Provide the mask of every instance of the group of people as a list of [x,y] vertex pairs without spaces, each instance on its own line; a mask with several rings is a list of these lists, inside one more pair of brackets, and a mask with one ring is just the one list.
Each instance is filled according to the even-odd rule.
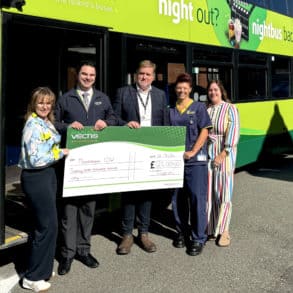
[[[34,216],[34,226],[30,241],[31,245],[27,269],[22,280],[22,287],[38,292],[48,290],[51,285],[48,279],[52,277],[58,227],[56,204],[57,182],[61,180],[59,174],[63,159],[71,151],[60,147],[65,140],[67,128],[81,129],[85,126],[93,126],[95,130],[100,131],[106,127],[118,125],[134,128],[157,126],[186,126],[186,148],[184,154],[184,186],[175,190],[172,197],[172,205],[176,226],[177,235],[173,242],[174,246],[178,248],[186,247],[186,252],[193,256],[201,253],[207,239],[217,239],[218,246],[228,246],[230,242],[229,226],[231,217],[232,205],[233,177],[236,160],[237,144],[239,137],[239,116],[236,107],[228,100],[226,92],[220,81],[211,81],[208,86],[208,105],[190,99],[192,88],[192,80],[190,75],[186,73],[178,75],[175,85],[177,99],[176,107],[169,109],[166,103],[165,93],[151,84],[155,78],[156,65],[147,59],[138,65],[135,84],[119,88],[112,104],[105,94],[95,89],[96,71],[94,64],[87,62],[82,62],[77,70],[77,86],[66,93],[55,103],[55,95],[48,87],[40,87],[34,90],[26,113],[21,145],[21,153],[19,165],[22,169],[21,184]],[[59,228],[62,240],[60,250],[61,257],[59,261],[58,274],[63,276],[69,272],[74,258],[92,269],[98,267],[99,263],[90,252],[91,244],[91,232],[94,220],[96,200],[94,196],[82,196],[72,198],[62,199],[63,204]],[[117,255],[128,255],[134,242],[133,231],[137,218],[138,240],[140,247],[150,254],[158,249],[149,236],[152,199],[150,191],[122,192],[121,205],[121,221],[122,239],[117,248]]]

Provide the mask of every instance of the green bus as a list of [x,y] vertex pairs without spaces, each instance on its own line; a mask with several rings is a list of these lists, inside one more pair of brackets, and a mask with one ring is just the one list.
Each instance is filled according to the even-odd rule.
[[[257,161],[268,154],[292,151],[293,125],[292,111],[293,105],[293,18],[262,8],[243,0],[44,0],[2,0],[0,18],[1,54],[0,89],[1,93],[0,122],[1,131],[0,184],[0,246],[11,242],[5,238],[5,199],[11,193],[21,192],[17,184],[18,172],[16,165],[18,160],[23,118],[31,91],[38,86],[49,86],[59,96],[73,86],[75,81],[75,67],[80,60],[87,59],[94,61],[98,68],[96,86],[113,98],[118,87],[132,83],[135,79],[136,66],[140,60],[149,59],[157,64],[155,85],[165,91],[170,105],[174,104],[173,84],[177,75],[182,72],[189,72],[194,79],[193,98],[202,101],[206,101],[206,87],[209,79],[221,79],[233,103],[237,104],[241,119],[241,135],[238,154],[237,168]],[[25,242],[25,236],[17,239]],[[11,236],[12,241],[18,236]]]

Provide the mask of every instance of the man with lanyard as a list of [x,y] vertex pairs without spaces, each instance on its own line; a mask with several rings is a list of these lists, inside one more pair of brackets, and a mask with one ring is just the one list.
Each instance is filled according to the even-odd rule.
[[[168,109],[166,103],[166,97],[163,91],[151,85],[155,77],[155,73],[156,65],[147,59],[139,63],[137,71],[136,84],[127,86],[118,89],[113,105],[114,110],[118,117],[119,125],[126,125],[131,128],[169,125]],[[122,241],[117,250],[118,254],[124,255],[129,253],[134,242],[132,233],[136,216],[138,221],[137,225],[138,231],[138,237],[140,246],[146,251],[150,253],[156,251],[156,245],[148,238],[148,233],[150,221],[151,205],[151,191],[136,191],[134,192],[126,192],[122,194]]]
[[[56,128],[62,135],[64,140],[66,136],[67,127],[71,127],[75,129],[80,130],[87,126],[91,126],[98,131],[103,129],[108,126],[117,125],[117,120],[109,99],[104,93],[95,89],[94,85],[96,78],[96,70],[93,63],[86,61],[81,63],[77,70],[77,87],[64,94],[57,102],[55,112],[55,124]],[[99,264],[97,260],[90,254],[90,244],[91,232],[94,220],[96,202],[94,196],[83,196],[81,197],[63,199],[64,207],[61,222],[61,230],[63,241],[61,248],[61,258],[58,269],[58,274],[63,275],[67,274],[71,268],[71,264],[74,258],[91,268],[96,268]]]

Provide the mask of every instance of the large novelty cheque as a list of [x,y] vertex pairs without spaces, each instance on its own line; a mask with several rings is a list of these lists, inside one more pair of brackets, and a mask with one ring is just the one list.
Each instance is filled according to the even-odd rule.
[[67,147],[71,150],[65,162],[63,193],[64,197],[87,195],[139,190],[161,189],[183,187],[183,182],[184,162],[183,155],[185,148],[185,127],[157,126],[159,127],[144,127],[137,129],[131,129],[127,127],[108,127],[101,131],[95,131],[90,127],[86,127],[82,130],[76,130],[68,127],[67,138]]

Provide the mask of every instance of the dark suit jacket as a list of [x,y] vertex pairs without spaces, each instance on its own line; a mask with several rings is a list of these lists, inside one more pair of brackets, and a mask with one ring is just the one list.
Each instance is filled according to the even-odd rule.
[[82,102],[76,90],[77,89],[72,89],[66,93],[57,101],[55,111],[55,126],[58,131],[62,134],[66,134],[67,126],[76,120],[85,126],[93,126],[98,119],[104,120],[107,124],[109,126],[117,125],[117,119],[110,102],[109,98],[102,92],[94,89],[92,98],[87,112]]
[[[126,86],[118,89],[115,99],[113,103],[113,108],[118,117],[119,125],[124,125],[131,121],[135,121],[140,123],[139,107],[137,97],[137,93],[136,84],[130,86]],[[164,126],[169,125],[169,116],[165,93],[161,90],[153,86],[152,87],[151,91],[152,119],[152,126]]]

